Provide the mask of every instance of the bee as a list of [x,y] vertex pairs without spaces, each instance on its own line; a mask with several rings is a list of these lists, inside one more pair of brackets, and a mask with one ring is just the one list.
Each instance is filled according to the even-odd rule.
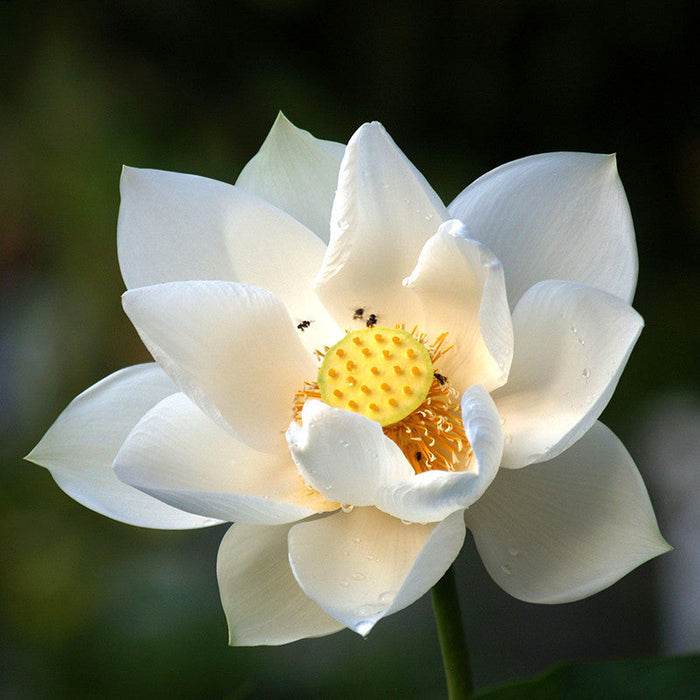
[[366,326],[369,328],[373,327],[377,324],[378,320],[377,316],[373,313],[371,314],[370,314],[366,322]]
[[297,324],[297,329],[303,332],[305,329],[309,327],[312,322],[308,320],[304,320]]
[[357,320],[358,319],[362,319],[364,314],[364,309],[363,307],[360,307],[356,308],[353,315],[353,319]]
[[448,378],[438,372],[434,372],[434,376],[437,381],[442,385],[444,385]]

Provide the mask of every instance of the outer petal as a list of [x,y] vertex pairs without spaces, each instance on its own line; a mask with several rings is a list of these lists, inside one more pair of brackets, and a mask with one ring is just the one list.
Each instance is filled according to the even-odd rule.
[[229,644],[234,646],[279,645],[307,637],[323,636],[340,630],[344,626],[318,607],[299,587],[290,568],[287,551],[287,536],[290,526],[259,526],[237,523],[228,530],[220,545],[217,563],[217,573],[221,598],[229,628]]
[[350,513],[341,512],[328,517],[293,525],[289,534],[289,557],[294,575],[306,594],[328,613],[360,634],[366,635],[380,618],[404,608],[416,601],[440,579],[461,549],[465,533],[462,512],[455,513],[440,523],[430,525],[406,524],[373,508],[356,508]]
[[308,132],[297,128],[280,112],[269,134],[256,156],[245,166],[235,185],[270,202],[305,225],[327,243],[329,238],[331,208],[338,179],[338,174],[345,147],[339,143],[316,139]]
[[534,285],[518,303],[513,315],[515,342],[514,358],[508,383],[492,395],[504,422],[505,445],[502,467],[515,468],[554,457],[579,439],[593,424],[609,400],[643,325],[641,317],[622,300],[599,290],[568,282],[548,281]]
[[177,393],[163,400],[144,416],[127,438],[115,460],[115,472],[121,480],[165,502],[184,510],[224,520],[264,524],[277,524],[295,521],[334,507],[306,488],[287,451],[272,455],[255,451],[237,440],[211,420],[183,394]]
[[279,296],[295,319],[315,321],[301,339],[308,342],[311,350],[319,345],[317,334],[326,341],[339,332],[313,292],[312,285],[325,251],[324,243],[304,226],[272,205],[239,188],[202,177],[161,171],[124,168],[121,183],[122,202],[118,222],[118,246],[120,266],[126,287],[133,288],[174,281],[205,280],[225,280],[242,282],[269,289]]
[[496,476],[503,451],[503,439],[499,416],[492,399],[482,386],[473,386],[462,395],[463,425],[473,453],[464,471],[448,472],[435,470],[414,475],[406,480],[388,484],[379,490],[376,499],[378,508],[401,519],[414,522],[435,522],[443,519],[455,511],[466,508],[479,499]]
[[170,283],[128,291],[123,296],[124,308],[150,351],[183,392],[219,424],[231,427],[237,436],[255,449],[272,452],[281,449],[295,391],[306,378],[315,376],[316,366],[299,342],[284,306],[274,295],[267,291],[235,283],[195,281]]
[[512,359],[513,333],[510,312],[507,302],[503,269],[496,257],[484,246],[468,238],[466,230],[460,221],[452,220],[443,224],[423,248],[414,271],[404,283],[417,294],[422,303],[426,318],[425,331],[433,338],[448,330],[448,341],[456,347],[444,357],[438,369],[450,379],[451,384],[461,391],[474,384],[483,384],[489,392],[505,383]]
[[444,206],[422,176],[399,149],[379,123],[363,124],[348,143],[340,170],[338,189],[331,214],[331,240],[316,281],[319,296],[341,326],[352,318],[352,309],[361,306],[376,314],[381,325],[391,325],[403,321],[409,323],[422,320],[418,303],[412,294],[401,288],[402,281],[411,271],[424,244],[446,217]]
[[557,603],[573,601],[593,594],[605,588],[645,561],[670,549],[660,534],[646,490],[638,471],[624,447],[608,428],[598,422],[578,443],[555,459],[518,471],[502,470],[484,496],[464,513],[467,526],[472,530],[480,554],[489,573],[499,585],[516,598],[530,602]]
[[152,406],[176,390],[170,379],[155,363],[127,367],[107,377],[75,398],[61,414],[30,454],[27,459],[50,470],[58,485],[71,497],[91,509],[125,523],[146,527],[169,529],[195,528],[215,524],[219,521],[182,512],[119,481],[112,469],[112,463],[121,445],[133,427]]
[[513,306],[531,285],[545,279],[568,279],[602,289],[631,302],[636,285],[638,263],[632,220],[624,190],[618,175],[615,156],[565,152],[535,155],[505,164],[482,176],[460,194],[449,206],[450,215],[465,222],[471,236],[487,245],[503,264],[506,274],[509,301]]
[[377,489],[384,484],[395,480],[408,478],[414,471],[397,445],[383,434],[380,424],[349,411],[328,406],[320,401],[310,400],[305,403],[302,412],[303,427],[292,422],[286,434],[291,454],[306,482],[319,491],[326,499],[359,506],[374,504]]

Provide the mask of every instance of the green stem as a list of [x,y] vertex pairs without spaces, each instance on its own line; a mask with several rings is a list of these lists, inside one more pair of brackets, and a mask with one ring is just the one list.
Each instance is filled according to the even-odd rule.
[[452,565],[442,578],[432,589],[432,601],[437,624],[448,691],[449,700],[467,700],[474,697],[474,690],[466,640],[463,628],[455,577]]

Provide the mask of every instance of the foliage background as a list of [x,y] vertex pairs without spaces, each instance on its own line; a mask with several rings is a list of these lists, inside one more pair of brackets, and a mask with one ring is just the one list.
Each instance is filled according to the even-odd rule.
[[[224,5],[208,0],[123,0],[107,3],[26,1],[0,3],[0,326],[0,696],[9,698],[150,697],[442,697],[443,691],[437,639],[428,599],[381,623],[365,641],[350,632],[278,648],[228,649],[213,567],[222,529],[188,533],[151,532],[112,522],[75,504],[56,487],[48,473],[21,460],[72,397],[111,371],[149,358],[121,309],[115,236],[121,163],[201,174],[231,182],[262,142],[279,109],[316,136],[345,142],[361,122],[378,118],[447,203],[480,173],[516,157],[549,150],[616,151],[637,228],[641,271],[636,306],[648,323],[604,420],[623,438],[646,476],[664,532],[677,549],[591,599],[562,606],[533,606],[513,600],[489,580],[469,539],[457,564],[464,614],[479,686],[537,672],[555,661],[690,651],[700,645],[697,564],[700,339],[696,314],[700,297],[700,103],[698,89],[700,6],[691,0],[635,1],[492,0],[376,3],[306,0],[235,0]],[[694,607],[671,609],[689,591]]]

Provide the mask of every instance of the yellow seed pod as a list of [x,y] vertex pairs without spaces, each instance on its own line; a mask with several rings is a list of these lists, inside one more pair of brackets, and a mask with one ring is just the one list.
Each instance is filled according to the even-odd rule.
[[331,406],[359,413],[386,426],[398,422],[418,408],[425,399],[433,381],[433,367],[428,350],[414,337],[404,329],[374,327],[351,332],[327,351],[318,374],[318,383],[323,401]]

